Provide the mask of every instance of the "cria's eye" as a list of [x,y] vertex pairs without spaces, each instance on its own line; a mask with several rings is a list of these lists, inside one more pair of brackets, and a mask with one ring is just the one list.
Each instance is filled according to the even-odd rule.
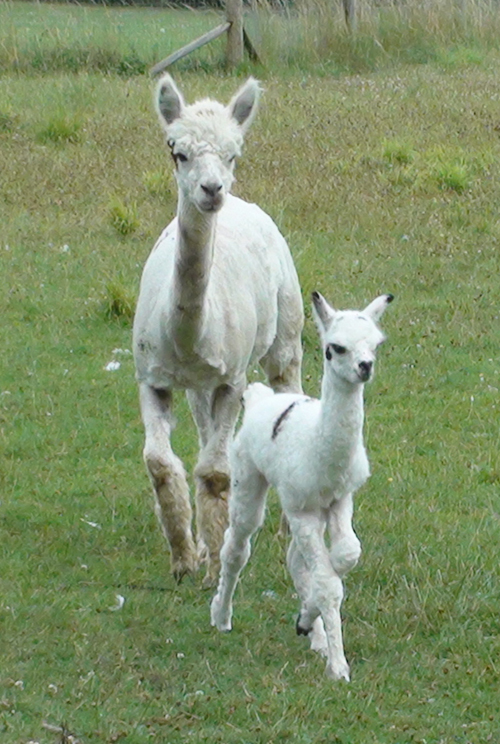
[[180,152],[175,154],[174,153],[174,158],[179,161],[182,162],[187,162],[188,158],[186,155]]
[[345,354],[347,350],[346,347],[344,347],[340,345],[335,344],[331,344],[332,349],[334,350],[336,354],[341,355]]
[[234,156],[229,157],[228,161],[229,163],[233,163],[235,161],[236,157],[236,155],[232,155]]

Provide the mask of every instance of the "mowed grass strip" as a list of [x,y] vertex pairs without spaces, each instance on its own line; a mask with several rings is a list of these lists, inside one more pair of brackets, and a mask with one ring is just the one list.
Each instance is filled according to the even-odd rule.
[[[352,667],[351,685],[334,685],[323,676],[324,665],[294,633],[297,603],[284,561],[286,545],[277,535],[279,516],[275,498],[238,592],[232,634],[218,635],[209,625],[210,594],[201,590],[201,574],[176,587],[169,574],[168,553],[153,514],[149,484],[141,461],[142,435],[130,349],[130,305],[136,294],[143,263],[161,229],[175,212],[175,185],[146,79],[85,73],[3,77],[0,161],[2,344],[0,427],[2,485],[0,559],[0,729],[2,742],[52,744],[63,736],[49,727],[56,726],[86,742],[305,742],[383,744],[480,744],[500,738],[496,713],[499,678],[498,589],[499,504],[498,363],[499,334],[498,249],[499,160],[497,59],[451,70],[431,65],[334,79],[303,74],[264,78],[265,96],[237,169],[236,193],[267,208],[290,241],[309,313],[304,334],[304,385],[309,394],[318,394],[322,357],[309,311],[309,292],[318,288],[335,306],[360,307],[379,292],[392,291],[397,298],[383,325],[389,339],[380,353],[375,381],[367,388],[367,440],[373,475],[357,499],[355,521],[365,554],[348,579],[343,613],[346,653]],[[188,100],[209,94],[228,101],[240,81],[219,73],[176,74]],[[182,395],[178,395],[174,447],[191,472],[196,458],[196,437]],[[55,110],[79,124],[77,138],[39,138]],[[110,217],[110,204],[132,207],[134,230],[123,230]],[[454,180],[441,177],[459,166]]]

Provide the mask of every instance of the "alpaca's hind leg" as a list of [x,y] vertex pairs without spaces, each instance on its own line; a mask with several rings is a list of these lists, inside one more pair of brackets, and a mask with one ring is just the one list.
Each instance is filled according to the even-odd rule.
[[343,588],[341,579],[334,571],[323,539],[324,525],[318,516],[302,512],[298,514],[288,514],[292,535],[310,573],[310,594],[301,610],[297,626],[306,630],[312,627],[319,611],[323,620],[328,646],[326,674],[332,678],[349,680],[349,668],[344,654],[342,636],[340,609],[343,596]]
[[278,294],[278,318],[276,336],[270,348],[260,362],[267,376],[269,383],[275,392],[281,392],[302,393],[301,373],[302,353],[302,346],[301,335],[303,324],[303,308],[298,281],[289,276],[290,281]]
[[284,392],[297,393],[302,393],[301,374],[301,370],[302,350],[299,343],[295,343],[284,351],[280,353],[280,346],[277,340],[266,356],[262,359],[260,363],[266,374],[270,385],[276,393]]
[[[295,588],[301,602],[301,612],[297,620],[296,629],[298,635],[307,635],[310,641],[311,649],[326,657],[328,652],[327,640],[322,619],[317,608],[313,611],[309,611],[308,616],[309,623],[307,628],[301,625],[302,610],[307,614],[306,603],[310,600],[311,590],[311,575],[297,546],[296,542],[292,537],[287,554],[287,565],[293,580]],[[314,612],[316,612],[316,618],[313,620]]]
[[140,385],[140,403],[145,432],[144,461],[153,486],[155,498],[155,510],[171,550],[171,570],[178,581],[184,574],[195,571],[197,565],[197,556],[191,529],[192,512],[190,504],[189,491],[182,462],[172,451],[170,440],[171,427],[170,423],[171,393],[167,390],[157,390],[144,384]]
[[200,435],[201,450],[195,470],[197,511],[196,515],[198,535],[207,551],[207,574],[205,580],[207,587],[216,583],[219,572],[220,564],[219,555],[228,521],[228,504],[230,488],[230,472],[228,458],[228,450],[240,408],[240,400],[244,387],[244,383],[236,387],[225,385],[216,389],[210,398],[208,414],[200,415],[200,399],[197,393],[190,393],[189,401],[200,432],[204,430],[204,436]]
[[[278,334],[268,353],[261,359],[260,363],[265,372],[271,387],[277,393],[287,392],[292,393],[302,393],[301,373],[302,349],[300,337],[292,337],[288,334]],[[290,534],[287,519],[282,511],[279,529],[279,535],[284,538]]]
[[330,510],[328,518],[330,539],[330,559],[334,570],[341,578],[347,574],[357,563],[361,554],[361,547],[360,542],[355,533],[352,526],[353,506],[353,501],[352,494],[349,494],[339,501],[334,502]]
[[231,498],[229,508],[229,526],[226,531],[223,546],[220,554],[221,562],[221,570],[217,593],[211,602],[211,624],[221,630],[231,630],[232,606],[232,598],[241,571],[249,559],[251,550],[250,543],[251,536],[263,522],[266,496],[268,487],[264,478],[242,457],[232,476]]

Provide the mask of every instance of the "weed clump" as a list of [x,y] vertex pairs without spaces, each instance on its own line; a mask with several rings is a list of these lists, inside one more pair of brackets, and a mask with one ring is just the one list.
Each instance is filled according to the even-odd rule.
[[463,193],[471,187],[471,179],[469,171],[465,163],[454,163],[448,164],[444,163],[436,168],[435,176],[440,189],[454,191],[459,194]]
[[57,144],[76,143],[80,141],[81,135],[82,124],[81,120],[76,117],[63,113],[57,113],[49,118],[43,126],[38,131],[36,135],[37,141],[43,144],[50,142]]
[[412,163],[415,157],[415,151],[409,143],[397,141],[387,141],[384,145],[384,158],[392,164],[405,165]]
[[134,204],[126,204],[117,196],[111,198],[108,210],[111,224],[119,234],[125,237],[135,232],[139,226],[139,221],[137,211],[137,206]]
[[130,289],[124,285],[121,280],[114,278],[108,281],[105,286],[104,315],[109,320],[120,320],[127,323],[131,322],[134,316],[135,308],[135,297]]

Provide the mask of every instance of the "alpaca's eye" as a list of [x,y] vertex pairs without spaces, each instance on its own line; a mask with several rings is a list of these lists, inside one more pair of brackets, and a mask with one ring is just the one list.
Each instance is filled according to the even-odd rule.
[[236,155],[231,156],[228,160],[229,164],[233,163],[235,161],[236,157]]
[[174,159],[181,162],[187,162],[188,158],[186,155],[180,152],[175,154],[174,155]]
[[336,354],[341,355],[345,354],[347,350],[346,347],[341,346],[336,344],[331,344],[331,346],[335,352]]

